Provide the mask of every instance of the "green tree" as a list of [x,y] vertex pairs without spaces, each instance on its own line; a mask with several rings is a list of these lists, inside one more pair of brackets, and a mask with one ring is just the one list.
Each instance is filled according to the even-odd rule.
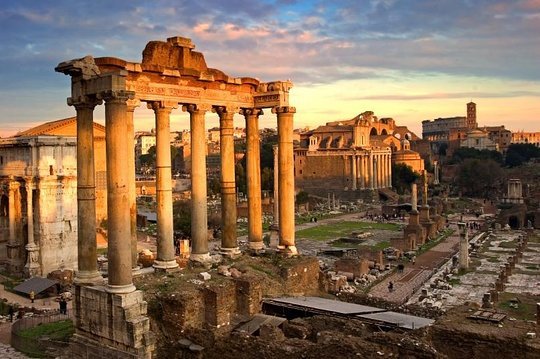
[[420,176],[411,167],[405,164],[402,163],[398,164],[392,164],[392,185],[396,190],[400,194],[404,194],[410,188],[411,184],[417,180]]
[[531,144],[511,144],[508,148],[506,153],[505,162],[506,166],[510,167],[514,167],[519,166],[528,161],[532,158],[540,158],[540,148],[537,147]]
[[190,237],[191,235],[191,201],[182,200],[180,201],[175,201],[173,204],[173,227],[175,231],[181,231],[185,236]]
[[238,162],[235,166],[235,177],[236,185],[238,192],[241,192],[245,194],[247,193],[247,189],[246,174],[244,169],[244,165],[241,163],[244,162],[245,164],[245,160]]
[[464,194],[468,196],[488,198],[496,195],[504,179],[504,173],[499,163],[491,159],[476,159],[470,158],[465,160],[459,165],[458,174],[455,183],[462,192]]
[[469,159],[492,160],[498,163],[503,164],[503,158],[501,153],[497,151],[487,150],[479,150],[474,148],[464,147],[460,147],[454,151],[450,163],[454,164],[458,164],[463,162],[464,160]]
[[300,191],[296,196],[296,204],[304,204],[308,202],[309,200],[309,195],[308,193],[304,191]]

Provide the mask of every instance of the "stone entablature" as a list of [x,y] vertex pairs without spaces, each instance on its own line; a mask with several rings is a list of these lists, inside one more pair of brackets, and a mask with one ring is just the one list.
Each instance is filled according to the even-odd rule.
[[214,106],[223,106],[231,108],[269,108],[289,105],[289,91],[292,86],[291,81],[278,81],[263,83],[256,79],[247,77],[238,78],[230,77],[218,70],[207,68],[203,54],[193,51],[194,46],[189,38],[170,37],[167,42],[155,41],[150,42],[143,52],[143,60],[140,64],[112,57],[93,58],[89,56],[59,64],[56,71],[83,77],[85,84],[74,83],[72,87],[72,101],[90,95],[98,95],[105,91],[124,91],[133,92],[133,98],[146,102],[157,101],[176,103],[196,103],[202,108],[210,109]]

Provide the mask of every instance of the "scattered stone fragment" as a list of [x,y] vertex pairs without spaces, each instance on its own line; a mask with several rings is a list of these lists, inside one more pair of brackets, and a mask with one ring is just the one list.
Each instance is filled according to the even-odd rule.
[[207,281],[211,279],[211,275],[207,272],[200,272],[198,277],[200,277],[198,278],[204,281]]

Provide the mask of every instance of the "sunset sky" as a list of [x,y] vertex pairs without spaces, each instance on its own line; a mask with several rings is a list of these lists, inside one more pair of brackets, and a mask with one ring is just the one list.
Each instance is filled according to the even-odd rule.
[[[142,51],[148,41],[180,36],[192,38],[197,51],[203,52],[209,67],[220,69],[232,77],[250,76],[265,81],[292,79],[294,85],[290,98],[297,111],[295,118],[296,127],[316,126],[325,122],[351,118],[369,109],[380,117],[390,117],[421,135],[421,120],[464,115],[467,101],[476,101],[479,125],[503,125],[512,130],[540,131],[540,0],[375,0],[311,1],[199,0],[195,1],[165,0],[144,1],[2,0],[0,8],[0,136],[4,137],[44,122],[73,116],[76,111],[65,103],[70,93],[70,77],[53,72],[59,62],[88,55],[117,57],[140,63]],[[140,108],[135,111],[136,130],[150,130],[153,126],[153,112]],[[176,109],[172,114],[171,126],[174,131],[189,127],[188,115]],[[275,118],[268,110],[259,127],[276,127]],[[96,120],[103,121],[104,111],[102,105],[95,113]],[[217,125],[216,114],[209,116],[207,128]],[[243,126],[242,118],[238,114],[234,125]]]

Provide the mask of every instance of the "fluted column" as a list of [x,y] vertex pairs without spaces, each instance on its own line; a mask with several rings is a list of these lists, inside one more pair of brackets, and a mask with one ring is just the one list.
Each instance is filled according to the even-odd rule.
[[383,156],[384,160],[384,187],[386,188],[390,187],[388,184],[388,154],[384,154]]
[[15,194],[16,189],[12,181],[11,183],[10,181],[8,191],[9,191],[8,196],[8,210],[9,232],[9,244],[15,244],[16,240],[15,229],[16,223],[15,219],[16,217]]
[[391,188],[392,186],[392,158],[390,153],[388,156],[388,187]]
[[[108,280],[107,291],[114,293],[128,293],[136,290],[132,280],[131,247],[131,233],[128,173],[128,165],[127,160],[128,156],[127,113],[127,100],[133,97],[133,92],[125,91],[107,91],[101,95],[105,102],[106,140],[107,189],[108,235]],[[132,139],[129,139],[131,145]]]
[[379,162],[378,160],[379,168],[379,188],[383,188],[384,186],[384,156],[383,154],[379,154]]
[[78,284],[94,285],[103,283],[103,278],[98,270],[97,265],[96,222],[95,167],[93,121],[93,112],[96,105],[101,104],[102,101],[95,98],[85,97],[75,100],[69,99],[68,104],[73,105],[77,113],[77,190],[78,244],[78,269],[74,281]]
[[234,128],[233,123],[234,111],[229,108],[219,106],[213,109],[219,115],[220,121],[220,146],[221,168],[220,172],[221,198],[221,227],[222,231],[221,244],[221,252],[226,255],[231,256],[241,253],[238,247],[236,229],[237,218],[236,195],[235,172],[234,135]]
[[138,261],[137,234],[137,215],[136,192],[135,160],[134,143],[134,109],[140,105],[140,100],[127,100],[127,125],[128,147],[127,159],[128,165],[129,200],[130,212],[131,251],[131,253],[133,274],[138,274],[140,269],[137,263]]
[[203,262],[210,260],[208,245],[207,222],[207,194],[206,161],[206,148],[205,119],[205,114],[208,109],[193,104],[183,105],[183,111],[190,112],[191,144],[191,157],[192,161],[191,176],[192,195],[191,202],[192,206],[191,223],[192,251],[190,258],[192,261]]
[[260,159],[260,141],[258,123],[258,117],[263,113],[261,109],[242,109],[241,114],[245,116],[246,124],[246,133],[247,141],[246,146],[247,166],[246,166],[248,205],[248,231],[249,247],[254,250],[261,250],[264,246],[262,236],[262,215],[261,192]]
[[370,189],[374,189],[375,188],[374,183],[375,176],[374,173],[374,162],[375,160],[372,152],[370,150],[369,155],[368,161],[369,177],[369,187]]
[[352,186],[352,190],[357,190],[357,167],[356,156],[353,154],[351,157],[351,168]]
[[280,230],[279,235],[281,248],[288,254],[295,255],[298,253],[295,243],[295,223],[294,216],[295,212],[294,193],[294,170],[293,137],[293,117],[296,110],[294,107],[275,107],[271,111],[277,114],[278,129],[279,163],[279,208]]
[[34,227],[33,204],[33,184],[32,178],[28,178],[26,183],[27,203],[27,222],[28,242],[25,248],[27,251],[27,262],[25,266],[25,274],[30,277],[33,277],[40,274],[39,271],[40,266],[38,262],[39,251],[39,247],[35,244],[34,239]]
[[163,101],[154,101],[148,103],[148,108],[153,110],[155,114],[156,134],[156,200],[157,204],[156,208],[157,220],[157,257],[153,266],[157,270],[167,271],[178,268],[178,264],[175,259],[175,251],[173,237],[172,184],[171,161],[170,138],[170,114],[173,108],[177,107],[177,103],[171,103]]

